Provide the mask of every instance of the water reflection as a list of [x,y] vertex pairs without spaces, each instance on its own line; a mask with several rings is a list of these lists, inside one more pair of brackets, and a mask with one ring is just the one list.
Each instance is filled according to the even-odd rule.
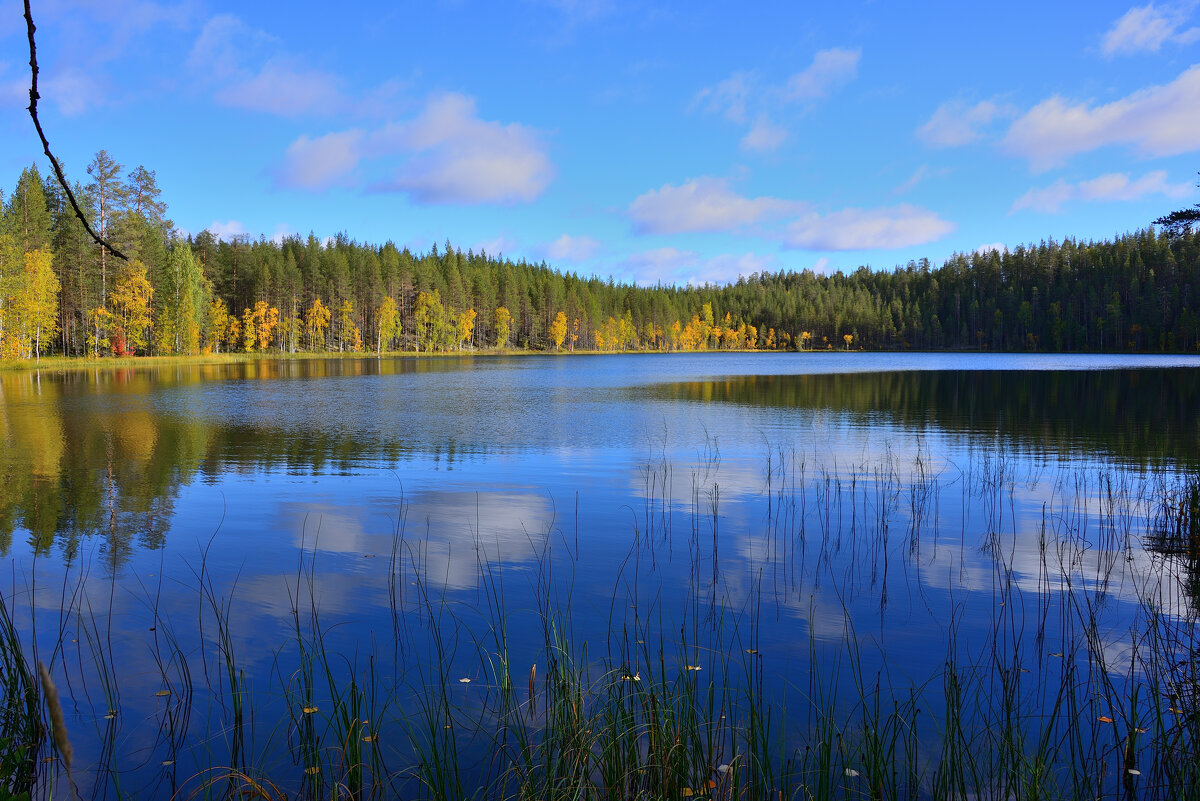
[[976,440],[994,437],[1006,447],[1071,454],[1100,452],[1137,465],[1166,459],[1192,466],[1200,461],[1200,369],[1166,369],[1059,371],[1032,370],[918,371],[791,375],[745,375],[719,379],[656,384],[643,389],[648,398],[704,403],[727,403],[746,407],[824,410],[850,415],[866,426],[878,422],[915,430],[934,429],[963,433]]
[[[1107,459],[1142,465],[1164,461],[1194,466],[1200,458],[1200,371],[1184,369],[1068,371],[920,371],[798,375],[755,375],[620,386],[619,375],[589,385],[558,361],[532,369],[526,361],[456,359],[323,360],[267,361],[143,370],[132,369],[0,374],[0,551],[9,552],[18,527],[39,553],[56,547],[70,559],[85,536],[104,537],[109,566],[120,565],[135,547],[158,548],[168,534],[181,487],[257,471],[294,475],[341,475],[411,463],[420,470],[442,470],[520,450],[575,461],[573,480],[589,476],[588,462],[627,477],[636,498],[642,478],[634,469],[645,452],[626,450],[632,431],[676,426],[661,437],[688,436],[697,416],[725,450],[753,451],[758,410],[809,412],[815,445],[836,445],[846,428],[908,432],[928,445],[947,434],[981,446]],[[511,499],[485,490],[479,516],[524,521],[522,532],[541,530],[546,515],[534,509],[505,512]],[[758,462],[725,468],[725,501],[734,504],[761,491]],[[552,493],[563,479],[549,467],[530,482]],[[465,502],[449,495],[433,504],[429,522]],[[691,503],[692,490],[679,481],[663,504]],[[855,447],[891,449],[897,441],[878,438]],[[396,377],[417,376],[418,384],[396,383]],[[877,455],[859,454],[865,470]],[[926,458],[945,459],[941,446]],[[909,441],[903,462],[915,456]]]

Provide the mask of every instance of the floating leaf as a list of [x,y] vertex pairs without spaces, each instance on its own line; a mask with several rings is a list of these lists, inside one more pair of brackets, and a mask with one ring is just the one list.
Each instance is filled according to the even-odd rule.
[[362,738],[362,742],[368,742],[368,743],[372,742],[376,740],[376,735],[367,735]]
[[302,712],[307,715],[315,713],[319,711],[319,707],[315,706],[307,706],[302,708]]
[[174,764],[174,760],[165,760],[161,762],[162,767],[163,766],[170,766]]
[[756,655],[760,652],[756,649],[750,648],[746,649],[745,648],[745,653],[753,655]]
[[706,784],[707,789],[716,789],[716,780],[709,779]]
[[854,778],[859,776],[860,772],[852,768],[846,768],[844,771],[844,775],[847,777]]
[[156,697],[165,697],[171,695],[171,691],[166,689],[155,692]]
[[369,554],[365,554],[364,553],[363,558],[367,558],[369,559],[376,558],[376,554],[370,553]]
[[692,788],[686,787],[681,788],[681,797],[690,797],[694,795]]
[[465,677],[459,679],[459,682],[465,684],[469,684],[472,680],[469,678]]
[[1135,776],[1141,776],[1141,770],[1131,768],[1127,770],[1127,774]]
[[688,665],[686,668],[689,671],[700,671],[702,668],[699,666]]
[[1169,712],[1176,714],[1183,714],[1183,711],[1179,709],[1173,707],[1168,709]]
[[1063,652],[1052,652],[1048,655],[1052,657],[1057,657],[1061,658],[1065,656]]
[[318,774],[320,771],[320,766],[311,766],[305,769],[305,773],[310,776]]
[[717,767],[717,773],[725,774],[729,773],[732,769],[729,764],[722,764]]
[[104,715],[104,719],[109,720],[110,720],[115,718],[115,714],[110,712],[110,713]]
[[1110,723],[1115,722],[1113,718],[1106,716],[1100,716],[1096,719],[1100,722],[1106,723]]

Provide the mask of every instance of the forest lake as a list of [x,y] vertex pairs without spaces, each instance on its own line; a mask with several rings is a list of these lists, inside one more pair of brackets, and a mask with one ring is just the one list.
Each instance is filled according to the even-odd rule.
[[[1197,572],[1200,356],[804,353],[267,360],[200,365],[0,373],[0,531],[6,712],[0,736],[8,785],[59,798],[69,780],[83,797],[480,797],[1184,797],[1198,793]],[[59,690],[74,757],[70,772],[24,698],[40,660]]]

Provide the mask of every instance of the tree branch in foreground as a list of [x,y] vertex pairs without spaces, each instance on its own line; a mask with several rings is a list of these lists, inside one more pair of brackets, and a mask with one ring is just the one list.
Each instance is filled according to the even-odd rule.
[[81,209],[66,179],[60,164],[51,151],[49,143],[38,118],[37,105],[40,96],[37,87],[39,70],[36,57],[35,33],[36,29],[31,15],[30,0],[24,0],[24,14],[27,24],[30,57],[31,79],[29,112],[43,146],[44,153],[48,158],[54,170],[58,182],[64,191],[85,230],[95,242],[121,260],[128,261],[126,256],[100,237],[92,228]]

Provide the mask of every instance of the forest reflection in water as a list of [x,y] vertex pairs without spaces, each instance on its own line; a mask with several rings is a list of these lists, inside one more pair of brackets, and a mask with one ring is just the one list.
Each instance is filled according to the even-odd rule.
[[[767,657],[780,682],[753,692],[802,708],[818,692],[858,694],[854,681],[892,671],[935,690],[950,658],[1005,654],[1039,686],[1087,687],[1180,674],[1174,650],[1152,656],[1128,634],[1149,624],[1170,628],[1172,648],[1187,641],[1197,605],[1196,556],[1166,525],[1185,526],[1172,504],[1197,464],[1200,369],[1147,365],[1113,369],[1003,369],[859,369],[887,361],[728,354],[682,358],[275,360],[209,366],[0,374],[0,549],[13,566],[3,592],[23,636],[52,653],[79,648],[80,687],[97,680],[86,665],[127,677],[122,720],[150,720],[158,681],[211,674],[217,652],[259,686],[273,686],[281,666],[316,646],[346,662],[329,679],[357,681],[364,653],[386,673],[386,707],[411,710],[431,681],[466,681],[454,694],[482,731],[494,724],[491,695],[471,696],[468,688],[505,687],[495,660],[545,666],[576,644],[579,671],[595,668],[618,683],[676,668],[734,694],[748,689],[731,677],[741,659]],[[205,767],[177,734],[170,749],[131,722],[125,732],[148,761],[119,769],[156,788],[155,760]],[[229,686],[195,686],[195,720],[181,729],[228,731]],[[1004,710],[987,708],[992,677],[985,671],[971,677],[972,725],[987,730]],[[258,700],[260,720],[286,718],[296,687],[291,678]],[[169,660],[147,647],[147,633],[158,630],[185,644]],[[74,699],[82,720],[108,720],[110,699]],[[266,734],[260,763],[286,761],[291,746]],[[108,624],[113,647],[89,645],[88,631]],[[34,618],[62,620],[60,632],[32,630]],[[1089,685],[1078,678],[1073,652],[1088,665]],[[903,364],[937,368],[945,360],[910,358]],[[479,733],[464,735],[463,754],[479,744]],[[336,623],[320,629],[317,611]]]
[[[169,368],[0,374],[0,550],[8,551],[16,528],[26,529],[32,546],[40,552],[57,545],[72,554],[81,538],[95,533],[109,540],[108,558],[117,565],[133,546],[158,547],[170,528],[173,500],[182,484],[253,470],[308,474],[347,472],[365,466],[392,467],[406,460],[430,461],[446,466],[490,452],[537,446],[503,438],[505,430],[520,434],[528,410],[513,406],[508,396],[479,404],[493,371],[473,371],[459,359],[399,360],[279,360]],[[744,375],[583,389],[561,403],[577,408],[606,404],[609,421],[655,414],[649,403],[731,405],[748,410],[770,408],[833,415],[860,426],[880,425],[903,431],[942,431],[1006,449],[1085,456],[1132,465],[1169,464],[1188,469],[1200,461],[1200,369],[910,371],[814,374]],[[436,394],[436,404],[381,411],[349,393],[327,404],[320,399],[339,378],[447,374],[464,380],[423,393],[419,401]],[[260,390],[211,398],[214,385],[258,382]],[[288,380],[305,382],[301,390],[284,393],[278,388]],[[530,403],[548,403],[545,396],[532,395]],[[457,427],[433,422],[457,418]]]

